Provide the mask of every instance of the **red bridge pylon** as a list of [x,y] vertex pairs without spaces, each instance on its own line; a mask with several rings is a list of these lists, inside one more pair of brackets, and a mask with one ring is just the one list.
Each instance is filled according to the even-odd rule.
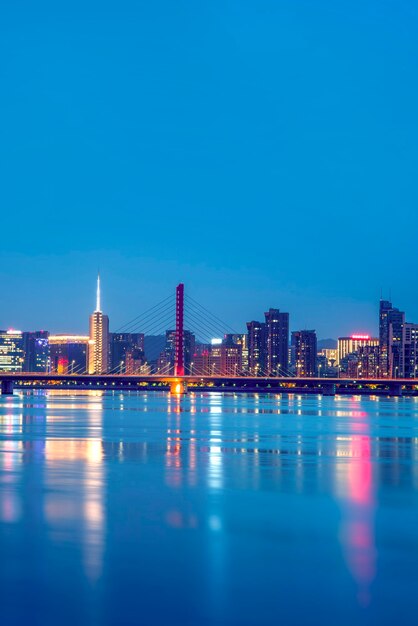
[[174,372],[175,376],[184,376],[185,371],[184,368],[184,283],[179,283],[176,288],[176,325],[175,348],[175,355]]

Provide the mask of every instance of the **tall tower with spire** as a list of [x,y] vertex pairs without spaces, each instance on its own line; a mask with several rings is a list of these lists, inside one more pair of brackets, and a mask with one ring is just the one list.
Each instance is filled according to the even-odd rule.
[[103,374],[108,372],[109,336],[109,319],[107,315],[104,315],[101,309],[100,274],[98,274],[97,280],[96,303],[96,310],[90,315],[89,322],[89,339],[88,362],[88,374]]

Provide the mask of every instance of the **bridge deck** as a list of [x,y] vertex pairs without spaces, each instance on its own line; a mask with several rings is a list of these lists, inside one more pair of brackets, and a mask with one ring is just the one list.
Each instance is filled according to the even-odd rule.
[[0,375],[2,393],[10,393],[13,388],[27,388],[48,389],[61,388],[84,389],[145,389],[149,390],[167,388],[173,391],[177,388],[182,393],[186,388],[204,390],[229,390],[246,392],[305,393],[321,393],[331,395],[338,393],[357,393],[370,394],[385,393],[391,395],[418,395],[418,379],[375,379],[276,377],[188,376],[135,375],[117,374],[108,375],[21,373],[2,373]]

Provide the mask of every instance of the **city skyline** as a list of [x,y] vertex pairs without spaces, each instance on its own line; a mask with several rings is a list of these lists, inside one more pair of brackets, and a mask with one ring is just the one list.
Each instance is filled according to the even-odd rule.
[[291,325],[289,312],[271,307],[256,319],[246,322],[246,333],[235,330],[187,294],[184,283],[177,284],[174,297],[169,296],[115,330],[110,328],[109,317],[103,310],[101,304],[101,281],[99,272],[96,281],[96,305],[89,317],[89,335],[74,335],[67,332],[54,335],[47,331],[0,330],[0,372],[41,372],[55,374],[83,374],[104,375],[109,374],[245,376],[259,377],[290,376],[313,378],[318,377],[334,378],[342,373],[354,378],[416,378],[418,371],[418,324],[409,321],[405,313],[388,300],[379,299],[378,336],[357,332],[338,337],[338,341],[324,341],[319,345],[316,329],[296,329]]
[[[299,309],[289,311],[289,307],[283,306],[279,308],[290,312],[292,317],[292,330],[305,330],[311,327],[316,329],[323,328],[322,332],[317,330],[318,339],[335,339],[339,336],[355,333],[375,335],[378,331],[377,318],[379,307],[377,299],[367,310],[366,321],[362,321],[361,314],[365,309],[364,304],[357,307],[352,303],[354,313],[352,322],[339,322],[339,316],[332,315],[328,318],[324,318],[316,325],[307,314]],[[6,307],[2,308],[0,312],[0,328],[26,330],[48,330],[54,334],[81,334],[89,332],[83,313],[78,312],[71,316],[71,322],[66,325],[59,325],[55,320],[61,317],[65,312],[62,302],[57,315],[50,311],[46,317],[50,319],[51,323],[18,323],[10,322],[10,317],[7,313],[9,300]],[[148,306],[144,306],[142,310],[132,310],[123,317],[123,303],[118,302],[119,316],[113,324],[114,316],[111,310],[116,307],[107,294],[107,284],[106,282],[105,293],[106,312],[111,312],[107,315],[111,321],[111,330],[116,333],[128,320],[145,311],[157,303],[148,300]],[[228,325],[234,327],[239,332],[245,332],[247,320],[252,319],[250,315],[235,311],[235,324],[228,319],[222,320]],[[95,293],[96,311],[100,311],[102,298],[99,272]],[[18,319],[25,320],[35,319],[39,317],[36,308],[32,308],[29,316],[26,308],[23,315],[15,315]],[[263,303],[253,302],[249,310],[257,311],[264,306],[272,306],[270,302]],[[215,308],[213,297],[210,301],[211,311],[215,313],[220,317],[219,310],[222,306]],[[306,320],[305,324],[298,323],[301,319]],[[93,301],[92,296],[90,284],[90,300]],[[156,301],[161,300],[161,293]]]

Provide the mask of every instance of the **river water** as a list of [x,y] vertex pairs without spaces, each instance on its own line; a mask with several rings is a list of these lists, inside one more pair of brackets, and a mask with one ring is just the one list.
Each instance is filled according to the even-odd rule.
[[418,624],[418,401],[413,398],[288,396],[205,393],[179,398],[162,393],[122,394],[35,392],[0,397],[0,625],[161,625],[356,624]]

